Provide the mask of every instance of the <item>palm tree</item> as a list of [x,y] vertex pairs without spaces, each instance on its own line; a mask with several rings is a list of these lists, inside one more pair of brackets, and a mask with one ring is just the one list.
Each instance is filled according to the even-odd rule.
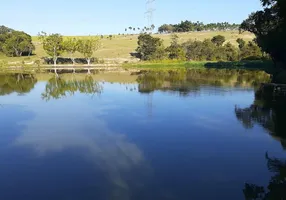
[[131,35],[132,28],[131,25],[129,28],[130,32]]
[[153,23],[151,26],[151,30],[152,32],[155,28],[155,25]]

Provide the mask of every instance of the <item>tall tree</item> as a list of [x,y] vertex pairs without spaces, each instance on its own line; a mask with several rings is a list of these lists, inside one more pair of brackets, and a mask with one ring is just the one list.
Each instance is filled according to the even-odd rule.
[[82,39],[78,41],[78,50],[85,58],[88,64],[89,65],[90,65],[91,59],[95,51],[97,51],[100,47],[100,40],[97,38],[92,38],[88,39]]
[[3,52],[8,56],[18,56],[16,57],[22,56],[22,55],[25,51],[27,54],[30,53],[35,48],[33,44],[32,45],[32,40],[31,36],[21,31],[13,31],[10,33],[6,33],[6,35],[4,43],[2,45]]
[[[39,36],[43,43],[43,47],[46,52],[49,56],[52,56],[54,63],[55,68],[57,64],[57,60],[60,55],[64,52],[64,48],[63,39],[62,35],[58,34],[54,34],[48,35],[46,33],[42,32]],[[56,73],[56,68],[55,71]]]
[[153,23],[151,26],[151,30],[152,32],[155,28],[155,25]]
[[68,53],[70,59],[72,60],[74,66],[75,62],[74,54],[77,50],[78,52],[78,42],[76,38],[69,38],[66,40],[64,40],[63,45],[64,50]]
[[163,42],[164,41],[159,38],[152,37],[150,34],[140,34],[138,38],[138,46],[136,50],[139,55],[140,59],[145,60],[160,60],[164,58],[165,58],[166,54],[163,43]]
[[255,34],[257,39],[257,43],[262,49],[264,51],[270,55],[274,62],[276,67],[279,68],[286,69],[286,36],[285,38],[286,32],[286,0],[260,0],[263,6],[263,10],[253,13],[241,24],[240,29],[242,30],[249,31]]

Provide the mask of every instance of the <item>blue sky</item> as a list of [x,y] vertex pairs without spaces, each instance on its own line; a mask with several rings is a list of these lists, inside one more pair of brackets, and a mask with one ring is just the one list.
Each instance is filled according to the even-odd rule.
[[[147,19],[144,13],[146,9],[146,0],[91,0],[47,0],[49,1],[29,0],[26,1],[20,0],[1,1],[0,25],[4,25],[18,30],[22,30],[32,35],[36,35],[38,32],[43,31],[50,33],[60,33],[65,35],[114,34],[123,33],[125,28],[130,26],[135,27],[143,27],[147,25]],[[260,0],[198,0],[156,0],[154,3],[155,11],[153,20],[156,27],[165,23],[177,23],[183,20],[210,22],[218,22],[227,21],[233,23],[240,23],[252,12],[261,9]]]

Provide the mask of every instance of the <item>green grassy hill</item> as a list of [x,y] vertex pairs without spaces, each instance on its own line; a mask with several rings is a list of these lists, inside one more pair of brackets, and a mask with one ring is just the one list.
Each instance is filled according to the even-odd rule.
[[[102,48],[95,53],[94,56],[100,59],[111,60],[109,61],[115,60],[119,61],[122,60],[131,59],[130,54],[132,52],[134,52],[137,46],[137,39],[138,35],[114,35],[111,40],[106,36],[101,40]],[[181,33],[177,34],[180,42],[184,42],[190,39],[197,40],[203,40],[207,38],[211,38],[216,35],[222,35],[226,37],[227,42],[231,42],[233,44],[237,45],[236,40],[238,38],[242,38],[247,41],[253,40],[254,35],[246,32],[241,34],[237,31],[222,31],[220,32],[197,32]],[[10,62],[22,62],[23,60],[26,62],[33,61],[41,58],[47,56],[37,36],[33,37],[33,42],[36,48],[35,55],[28,57],[16,57],[12,58],[0,54],[0,60]],[[170,44],[171,36],[170,34],[156,34],[152,35],[163,39],[166,47]],[[67,37],[74,37],[78,38],[91,37],[93,36],[64,36]],[[78,53],[75,55],[78,57],[83,57]]]

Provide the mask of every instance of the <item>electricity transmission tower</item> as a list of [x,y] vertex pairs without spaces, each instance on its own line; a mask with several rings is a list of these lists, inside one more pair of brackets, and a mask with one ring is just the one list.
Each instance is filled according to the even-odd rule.
[[151,27],[153,24],[153,15],[155,11],[154,6],[154,4],[155,0],[146,0],[146,10],[145,14],[147,18],[148,22],[148,29],[149,27],[151,31]]
[[149,118],[152,118],[153,112],[153,93],[149,93],[151,94],[148,94],[147,101],[147,114]]

